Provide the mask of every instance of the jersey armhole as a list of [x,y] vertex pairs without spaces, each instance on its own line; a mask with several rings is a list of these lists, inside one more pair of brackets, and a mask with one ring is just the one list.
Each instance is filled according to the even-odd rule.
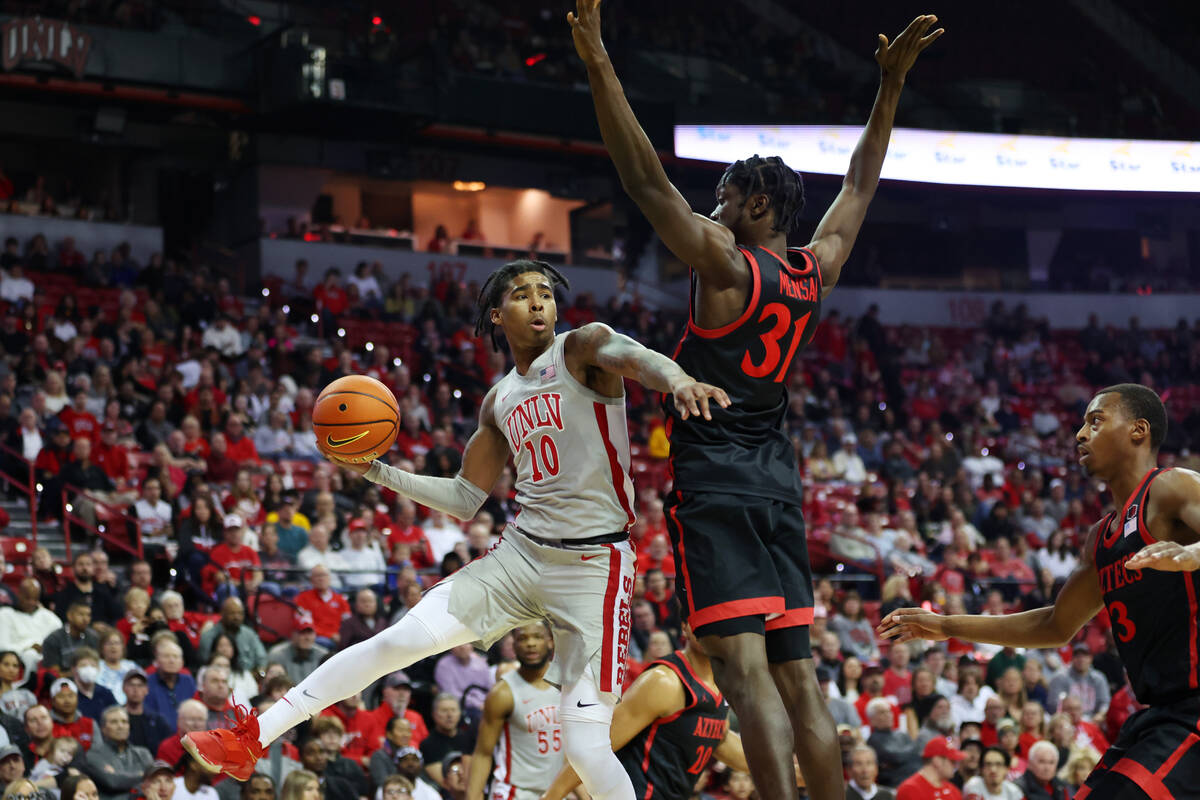
[[1147,480],[1143,489],[1142,496],[1138,506],[1137,517],[1137,526],[1144,543],[1148,545],[1156,543],[1158,540],[1153,537],[1145,526],[1144,519],[1145,509],[1148,503],[1148,499],[1151,486],[1155,479],[1172,468],[1158,468]]
[[563,341],[560,346],[556,340],[555,351],[552,355],[552,362],[557,370],[561,368],[564,384],[590,401],[608,405],[624,405],[625,401],[624,383],[622,378],[622,393],[618,396],[609,396],[598,393],[579,381],[570,371],[565,358],[566,337],[572,335],[575,331],[569,331],[561,336]]
[[688,329],[700,337],[712,339],[722,337],[731,333],[751,319],[758,306],[761,290],[761,276],[758,263],[751,251],[743,247],[737,248],[746,259],[751,272],[751,293],[745,308],[739,317],[732,322],[718,328],[712,329],[701,328],[694,319],[694,307],[695,291],[700,284],[694,280],[695,274],[692,270],[692,279],[691,294],[689,298],[689,308]]
[[651,663],[647,668],[652,668],[655,666],[666,666],[674,672],[679,680],[688,698],[690,698],[683,708],[677,713],[681,713],[695,706],[699,703],[699,698],[696,694],[695,690],[690,686],[679,666],[673,662],[663,659]]

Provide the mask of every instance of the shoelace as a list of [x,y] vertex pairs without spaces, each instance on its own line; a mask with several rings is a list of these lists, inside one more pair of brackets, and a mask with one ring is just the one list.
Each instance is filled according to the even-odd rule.
[[251,710],[241,704],[235,704],[233,708],[233,715],[226,714],[226,718],[234,723],[231,730],[242,742],[250,741],[255,746],[252,750],[260,748],[258,741],[259,729],[257,717],[257,710]]

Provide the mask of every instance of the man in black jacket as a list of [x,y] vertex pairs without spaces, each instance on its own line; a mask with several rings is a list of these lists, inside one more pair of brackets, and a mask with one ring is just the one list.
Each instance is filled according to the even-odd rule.
[[[65,619],[68,610],[73,603],[81,602],[92,610],[91,620],[113,625],[123,614],[123,608],[112,595],[107,586],[94,581],[94,561],[89,551],[79,550],[72,561],[73,580],[62,588],[54,598],[54,610]],[[88,643],[89,647],[97,648],[99,643]]]
[[1015,783],[1025,795],[1026,800],[1069,800],[1071,793],[1063,782],[1056,777],[1059,757],[1057,747],[1051,742],[1043,740],[1033,744],[1029,750],[1027,770]]

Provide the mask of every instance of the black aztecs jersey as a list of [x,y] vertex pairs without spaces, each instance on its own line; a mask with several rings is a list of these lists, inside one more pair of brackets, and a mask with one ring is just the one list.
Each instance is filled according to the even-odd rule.
[[714,752],[724,738],[727,729],[729,708],[719,693],[715,694],[699,680],[680,650],[664,658],[653,662],[646,667],[665,666],[677,674],[685,689],[685,707],[672,716],[658,719],[619,750],[617,755],[633,784],[635,795],[640,800],[688,800],[701,773],[712,761]]
[[1148,705],[1161,705],[1200,693],[1200,678],[1197,629],[1199,616],[1200,572],[1168,572],[1151,569],[1126,571],[1124,563],[1143,547],[1156,541],[1145,526],[1144,513],[1153,481],[1164,469],[1158,468],[1148,472],[1120,512],[1113,512],[1102,521],[1096,539],[1095,561],[1105,605],[1111,620],[1114,639],[1137,700]]
[[702,329],[696,324],[692,310],[697,285],[693,276],[687,326],[672,357],[692,378],[725,389],[732,403],[727,410],[711,404],[712,421],[697,417],[682,421],[670,398],[663,398],[671,447],[670,457],[675,488],[684,492],[700,490],[763,496],[799,504],[802,494],[798,464],[783,425],[788,403],[786,380],[795,355],[811,340],[820,319],[822,283],[816,259],[806,248],[788,248],[788,261],[766,248],[741,249],[751,269],[751,292],[746,308],[737,320],[719,329]]

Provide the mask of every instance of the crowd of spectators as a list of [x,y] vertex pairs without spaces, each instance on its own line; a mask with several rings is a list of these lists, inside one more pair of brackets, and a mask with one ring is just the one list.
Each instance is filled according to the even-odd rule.
[[[402,429],[390,461],[410,470],[455,475],[482,396],[510,364],[471,332],[477,288],[438,274],[426,286],[407,274],[392,282],[376,264],[312,277],[302,261],[291,278],[244,297],[201,267],[122,248],[89,258],[43,239],[5,242],[0,280],[0,422],[5,472],[21,481],[33,467],[44,515],[68,518],[74,531],[72,563],[58,565],[43,547],[3,569],[0,616],[2,735],[16,746],[11,769],[51,792],[84,775],[105,798],[152,791],[171,772],[177,796],[228,797],[240,790],[227,780],[205,789],[208,776],[183,755],[180,734],[230,722],[235,704],[264,709],[332,653],[374,634],[420,601],[421,589],[487,550],[515,513],[511,470],[501,477],[478,516],[462,523],[420,507],[320,459],[308,416],[321,386],[344,374],[367,373],[389,384],[401,404]],[[872,628],[881,613],[918,601],[940,610],[1000,613],[1047,604],[1073,566],[1082,536],[1104,509],[1105,498],[1073,465],[1072,431],[1096,386],[1137,379],[1163,392],[1172,421],[1163,463],[1196,465],[1188,435],[1200,429],[1200,396],[1187,384],[1200,366],[1200,324],[1159,332],[1091,326],[1066,336],[999,304],[977,332],[884,327],[875,308],[854,321],[829,313],[792,378],[786,420],[805,478],[805,509],[819,582],[812,643],[846,754],[847,773],[868,798],[871,784],[987,780],[995,760],[1030,799],[1075,784],[1135,706],[1102,616],[1065,650],[1016,652],[952,641],[926,649],[877,641]],[[283,739],[261,765],[269,780],[242,790],[285,794],[309,776],[337,800],[378,796],[394,772],[407,778],[412,796],[460,796],[455,760],[470,752],[484,690],[515,663],[510,639],[484,655],[467,646],[395,673]],[[673,564],[663,511],[667,446],[657,397],[630,383],[627,397],[638,489],[638,578],[632,615],[629,678],[680,643]],[[599,307],[586,296],[559,303],[561,330],[600,318],[654,348],[669,352],[682,320],[621,294]],[[346,330],[365,321],[396,342],[355,345]],[[705,791],[743,797],[744,776],[721,775]]]

